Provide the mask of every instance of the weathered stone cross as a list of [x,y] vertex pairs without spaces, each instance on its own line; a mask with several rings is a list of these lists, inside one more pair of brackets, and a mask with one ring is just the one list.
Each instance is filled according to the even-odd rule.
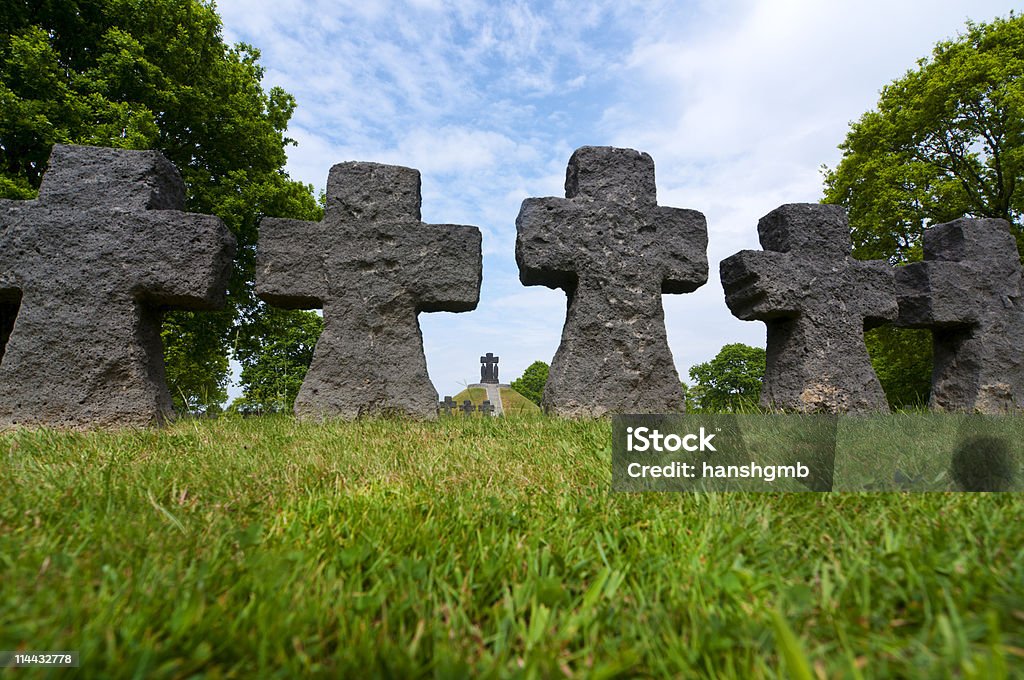
[[172,416],[172,402],[165,383],[160,327],[162,311],[169,308],[212,309],[223,303],[234,251],[234,238],[217,217],[182,212],[185,188],[175,167],[158,152],[58,145],[53,148],[37,201],[0,201],[0,427],[21,424],[42,424],[63,427],[154,424]]
[[846,212],[841,206],[814,204],[787,204],[776,209],[758,221],[758,232],[763,251],[743,251],[724,260],[719,267],[729,309],[740,319],[765,321],[767,328],[767,367],[761,395],[761,405],[805,412],[862,412],[889,411],[886,398],[869,360],[863,335],[865,329],[896,319],[897,307],[893,269],[885,262],[853,260]]
[[489,352],[484,356],[480,356],[481,368],[481,383],[491,383],[495,384],[499,383],[498,376],[498,365],[499,359]]
[[466,399],[460,409],[465,415],[469,415],[476,411],[476,407],[470,399]]
[[476,227],[420,223],[420,174],[412,168],[349,161],[334,166],[328,176],[326,213],[321,223],[269,218],[261,221],[257,263],[257,294],[272,305],[289,308],[323,308],[325,325],[308,372],[294,404],[296,415],[317,418],[336,416],[351,419],[365,414],[394,413],[429,419],[437,417],[438,395],[429,379],[417,315],[421,312],[474,310],[478,302],[482,268],[481,235]]
[[439,406],[440,410],[444,412],[445,415],[452,415],[453,410],[457,407],[457,403],[453,400],[451,396],[446,396],[443,401],[439,402]]
[[650,156],[633,150],[608,147],[581,147],[569,159],[565,186],[566,198],[530,198],[523,202],[517,221],[516,257],[522,283],[564,289],[567,297],[567,312],[560,345],[552,363],[543,399],[545,411],[562,416],[598,416],[608,413],[665,413],[685,410],[681,385],[667,341],[661,297],[662,293],[688,293],[707,281],[707,233],[705,217],[698,211],[657,206],[654,164]]
[[926,229],[923,236],[924,261],[897,268],[896,278],[899,295],[899,326],[931,329],[933,333],[934,361],[931,402],[936,410],[999,413],[1024,409],[1024,351],[1020,348],[1024,334],[1024,296],[1020,258],[1015,240],[1006,221],[999,219],[960,219]]
[[494,410],[494,408],[489,400],[484,400],[478,408],[479,412],[486,416],[490,416]]

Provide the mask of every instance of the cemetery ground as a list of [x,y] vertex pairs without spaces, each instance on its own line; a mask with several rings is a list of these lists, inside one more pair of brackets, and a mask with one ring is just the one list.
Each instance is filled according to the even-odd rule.
[[449,417],[426,423],[383,419],[316,424],[281,416],[180,421],[164,429],[82,433],[22,430],[0,434],[0,649],[78,650],[84,675],[98,677],[366,677],[544,677],[675,676],[738,677],[1018,677],[1024,672],[1024,503],[1020,494],[892,493],[806,494],[611,494],[609,421],[564,421],[538,416],[511,418]]

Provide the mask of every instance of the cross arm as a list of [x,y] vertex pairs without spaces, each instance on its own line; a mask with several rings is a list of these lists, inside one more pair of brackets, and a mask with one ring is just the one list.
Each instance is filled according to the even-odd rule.
[[767,320],[798,316],[803,308],[801,301],[813,292],[798,263],[787,253],[746,250],[735,254],[720,263],[720,277],[726,296],[726,304],[734,315],[743,320]]
[[[325,223],[266,217],[260,221],[256,263],[256,294],[268,303],[277,307],[292,309],[305,309],[322,308],[328,295],[328,275],[324,262],[329,253],[324,250],[333,240]],[[316,252],[310,252],[310,248],[322,248]]]
[[976,285],[976,276],[966,264],[957,262],[927,261],[908,264],[896,269],[895,279],[897,288],[899,313],[896,325],[913,328],[931,328],[974,324],[979,318],[980,302],[972,292]]
[[440,224],[436,225],[420,225],[414,230],[404,232],[410,241],[408,248],[411,256],[408,263],[407,272],[410,290],[415,291],[418,312],[463,312],[475,309],[478,305],[482,278],[482,238],[480,230],[473,226]]
[[668,294],[678,294],[692,292],[707,282],[708,274],[707,246],[708,240],[706,219],[703,214],[695,210],[665,207],[658,207],[654,214],[653,232],[656,236],[656,246],[661,252],[662,256],[658,258],[663,264],[662,292]]
[[[194,309],[215,309],[223,306],[236,247],[235,238],[220,219],[213,216],[169,210],[161,210],[112,218],[117,232],[131,235],[125,244],[126,261],[134,262],[138,268],[136,288],[138,296],[161,305]],[[123,225],[116,226],[117,221],[125,221]]]
[[851,292],[851,302],[857,306],[864,320],[865,329],[873,328],[895,321],[898,316],[898,302],[894,269],[888,262],[880,260],[859,261],[854,259],[848,286],[843,286],[843,290]]
[[523,285],[540,285],[567,290],[575,286],[577,278],[577,264],[574,256],[575,252],[587,239],[585,234],[581,233],[586,222],[577,216],[579,208],[569,200],[556,198],[529,198],[523,201],[516,223],[517,235],[515,255]]

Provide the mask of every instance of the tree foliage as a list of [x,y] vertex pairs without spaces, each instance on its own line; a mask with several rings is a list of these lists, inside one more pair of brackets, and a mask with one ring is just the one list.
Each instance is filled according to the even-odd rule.
[[926,406],[930,395],[933,357],[930,332],[926,330],[896,328],[892,326],[884,326],[867,331],[865,338],[871,361],[891,408],[914,408]]
[[241,377],[245,387],[243,395],[232,403],[232,409],[244,413],[290,412],[312,359],[315,346],[323,327],[323,318],[314,312],[295,310],[283,310],[266,307],[253,317],[252,321],[242,327],[235,353],[242,366]]
[[693,366],[689,371],[690,378],[697,384],[687,387],[687,407],[695,411],[716,412],[734,412],[757,407],[766,366],[766,353],[764,349],[750,346],[740,343],[726,344],[711,361]]
[[[885,259],[897,265],[922,259],[922,231],[929,226],[966,216],[1008,219],[1024,253],[1024,18],[1013,15],[988,23],[968,23],[964,35],[937,43],[930,57],[920,59],[916,67],[882,89],[878,106],[853,123],[841,148],[844,154],[836,169],[825,169],[825,201],[848,207],[855,256],[864,259]],[[867,332],[866,339],[872,361],[891,404],[898,407],[926,402],[931,378],[931,334],[927,331],[883,327]]]
[[1019,240],[1024,238],[1021,231],[1024,208],[1024,18],[1011,16],[982,24],[967,23],[967,32],[956,39],[937,43],[931,57],[919,60],[917,67],[883,88],[877,107],[853,123],[842,145],[843,157],[837,168],[825,172],[825,201],[849,208],[856,257],[885,258],[896,264],[920,259],[923,228],[963,216],[996,217],[1010,221]]
[[264,215],[310,219],[320,213],[310,187],[291,181],[284,172],[287,125],[295,106],[294,98],[279,87],[264,91],[258,50],[248,45],[226,46],[213,3],[200,0],[45,0],[41,2],[6,2],[0,5],[0,163],[0,197],[31,198],[36,194],[53,143],[75,143],[137,149],[158,148],[179,168],[187,187],[186,209],[221,216],[238,240],[239,252],[229,291],[229,310],[212,314],[172,313],[163,328],[168,380],[178,408],[203,410],[223,401],[228,373],[227,355],[237,317],[258,313],[252,285],[258,219]]
[[542,361],[534,361],[524,372],[521,377],[513,381],[509,386],[534,403],[540,405],[549,373],[549,365]]

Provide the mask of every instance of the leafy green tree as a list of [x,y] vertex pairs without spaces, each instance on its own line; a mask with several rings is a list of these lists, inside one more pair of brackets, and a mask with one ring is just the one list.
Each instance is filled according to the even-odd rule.
[[[876,110],[869,111],[853,124],[840,147],[844,154],[836,169],[825,169],[825,202],[845,205],[849,210],[855,256],[864,259],[886,259],[896,265],[921,259],[922,232],[926,227],[964,216],[1004,218],[1010,222],[1021,247],[1024,243],[1024,18],[1012,14],[989,23],[968,23],[964,35],[937,43],[930,57],[920,59],[916,67],[883,88]],[[893,406],[926,402],[931,383],[931,336],[928,331],[882,328],[867,332],[867,343],[875,368]]]
[[540,405],[549,373],[549,365],[541,361],[534,361],[524,372],[521,377],[511,382],[510,386],[515,390],[535,404]]
[[239,252],[229,291],[229,309],[214,314],[171,313],[163,330],[169,384],[179,410],[210,410],[226,398],[227,358],[237,319],[259,313],[252,288],[258,220],[265,215],[310,219],[320,213],[310,187],[294,182],[283,171],[287,139],[284,134],[295,105],[294,98],[279,87],[264,91],[258,50],[246,45],[226,46],[213,3],[202,0],[69,0],[62,2],[0,2],[0,178],[0,197],[31,198],[36,194],[53,143],[75,143],[136,149],[157,148],[179,167],[187,188],[187,210],[219,215],[238,238]]
[[[209,377],[228,373],[228,357],[211,346],[210,338],[220,337],[225,313],[168,314],[163,323],[162,334],[164,341],[165,368],[175,408],[180,412],[212,414],[220,410],[220,406],[227,398],[226,384],[219,380],[213,380]],[[196,351],[197,347],[206,351]]]
[[856,256],[864,258],[887,258],[895,264],[920,259],[921,234],[925,227],[967,215],[1007,219],[1022,242],[1022,212],[1024,208],[1024,17],[1011,17],[981,24],[967,23],[967,33],[954,40],[938,42],[931,57],[919,60],[917,67],[883,88],[877,107],[854,122],[841,148],[844,156],[837,168],[825,172],[825,202],[842,204],[849,209]]
[[883,326],[867,332],[865,338],[872,364],[891,406],[898,409],[923,407],[927,405],[930,395],[932,367],[932,348],[930,331],[902,329],[891,326]]
[[267,307],[254,316],[252,321],[242,327],[235,353],[242,366],[241,376],[244,387],[244,394],[232,403],[232,409],[245,413],[290,412],[312,359],[314,349],[323,327],[323,318],[314,312],[276,309]]
[[685,381],[681,381],[681,385],[683,393],[685,407],[688,412],[700,411],[700,405],[704,390],[700,385],[696,384],[692,385],[688,385]]
[[689,371],[690,378],[697,383],[687,389],[687,407],[696,411],[713,412],[733,412],[756,407],[758,401],[766,367],[766,353],[764,349],[750,346],[740,343],[726,344],[711,361],[693,366]]

